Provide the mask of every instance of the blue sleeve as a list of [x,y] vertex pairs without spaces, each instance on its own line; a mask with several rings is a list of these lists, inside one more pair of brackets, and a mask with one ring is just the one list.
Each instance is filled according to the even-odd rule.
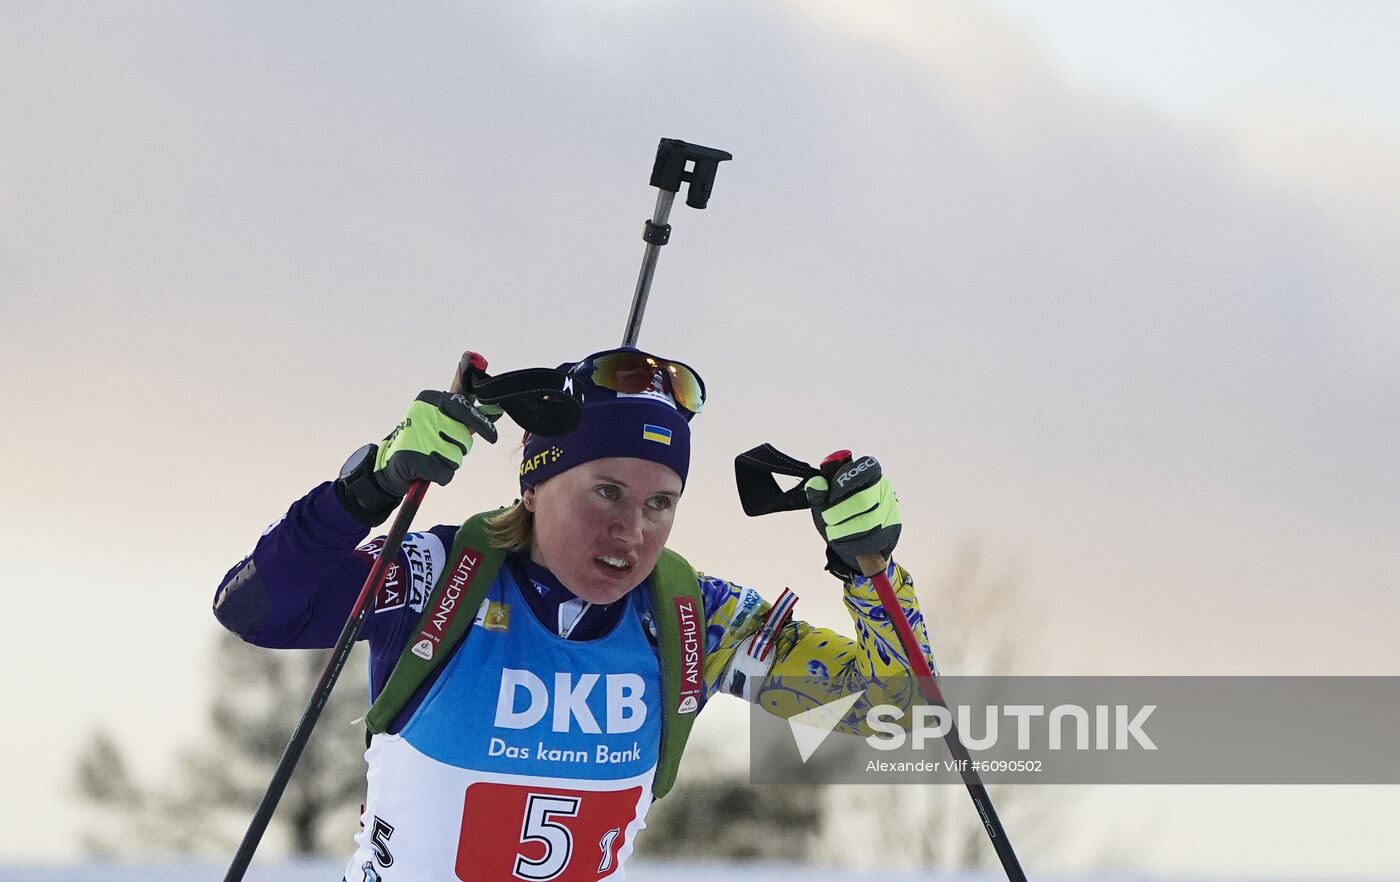
[[[327,648],[335,644],[383,542],[382,537],[361,546],[369,531],[348,513],[328,481],[292,504],[284,516],[265,531],[249,555],[228,571],[214,595],[214,613],[219,622],[251,644],[274,648]],[[445,559],[455,528],[440,525],[425,533],[409,533],[360,636],[371,641],[372,668],[396,655],[417,619]]]

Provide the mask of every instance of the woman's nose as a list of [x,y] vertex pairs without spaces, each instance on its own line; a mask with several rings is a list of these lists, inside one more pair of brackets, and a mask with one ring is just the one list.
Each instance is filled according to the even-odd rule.
[[639,509],[627,506],[619,513],[613,525],[613,537],[634,543],[640,543],[643,537],[642,524],[642,515]]

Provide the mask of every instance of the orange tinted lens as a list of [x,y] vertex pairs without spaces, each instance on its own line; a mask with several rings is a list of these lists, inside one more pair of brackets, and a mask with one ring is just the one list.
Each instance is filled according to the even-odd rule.
[[688,367],[682,364],[667,362],[665,366],[675,400],[682,407],[694,413],[698,413],[704,405],[704,396],[703,387],[697,375]]
[[616,392],[639,393],[650,387],[657,368],[656,361],[638,353],[613,353],[594,359],[594,369],[591,380],[597,385]]
[[596,385],[618,392],[635,394],[649,389],[658,371],[662,372],[669,390],[679,406],[697,414],[704,403],[703,386],[698,377],[690,368],[682,364],[665,361],[642,353],[629,352],[625,353],[611,353],[594,359],[592,380]]

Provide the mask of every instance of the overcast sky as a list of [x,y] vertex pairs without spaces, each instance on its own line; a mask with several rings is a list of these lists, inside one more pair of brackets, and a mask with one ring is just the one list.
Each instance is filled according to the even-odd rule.
[[[732,484],[733,454],[765,440],[813,461],[838,446],[879,455],[899,491],[907,526],[898,556],[920,580],[937,644],[937,575],[968,541],[1014,568],[1044,633],[1024,659],[1024,673],[1400,674],[1400,467],[1400,63],[1393,49],[1400,13],[1389,3],[808,0],[740,3],[556,2],[424,6],[0,2],[0,282],[5,457],[0,458],[6,601],[17,627],[7,650],[5,770],[28,808],[0,830],[0,857],[35,859],[75,854],[65,809],[75,749],[94,724],[108,726],[151,776],[203,723],[213,587],[288,502],[334,473],[349,451],[386,433],[419,389],[445,384],[462,348],[482,349],[498,369],[560,363],[620,339],[655,192],[645,184],[658,136],[730,149],[707,212],[677,208],[640,342],[700,368],[713,401],[696,423],[693,473],[672,544],[705,570],[777,593],[791,584],[806,618],[849,629],[807,518],[743,519]],[[1101,794],[1111,813],[1167,812],[1144,870],[1359,875],[1395,871],[1384,841],[1400,797],[1390,789],[1211,789]],[[513,498],[513,443],[478,447],[452,487],[432,490],[418,523],[446,523]],[[1219,818],[1264,818],[1225,840]],[[708,738],[743,708],[707,711]]]

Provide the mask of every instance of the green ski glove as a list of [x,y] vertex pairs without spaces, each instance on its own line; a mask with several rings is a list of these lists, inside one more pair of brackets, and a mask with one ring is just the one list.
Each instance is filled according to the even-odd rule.
[[857,562],[858,556],[877,554],[888,561],[900,535],[901,518],[897,499],[890,483],[882,474],[878,461],[871,457],[863,457],[843,464],[828,477],[818,476],[808,479],[803,485],[817,528],[827,543],[828,571],[847,582],[863,574]]
[[473,434],[468,424],[481,424],[482,418],[494,422],[501,414],[501,408],[484,405],[474,406],[461,394],[429,390],[419,394],[398,426],[378,445],[367,445],[356,452],[346,463],[336,484],[337,494],[355,519],[370,527],[381,524],[400,502],[413,481],[424,480],[443,485],[448,483],[473,444]]

